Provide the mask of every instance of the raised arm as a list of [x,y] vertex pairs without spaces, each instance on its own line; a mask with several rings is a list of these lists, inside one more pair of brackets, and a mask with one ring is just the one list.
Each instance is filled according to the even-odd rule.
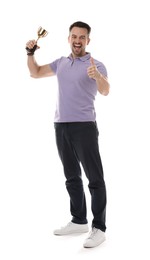
[[49,64],[44,65],[40,66],[37,63],[34,56],[34,51],[31,51],[36,47],[37,50],[38,46],[37,47],[36,42],[35,40],[31,40],[29,41],[28,41],[26,45],[27,53],[28,54],[27,57],[27,64],[29,69],[30,75],[30,76],[34,78],[38,78],[47,77],[55,75],[55,74],[51,68]]

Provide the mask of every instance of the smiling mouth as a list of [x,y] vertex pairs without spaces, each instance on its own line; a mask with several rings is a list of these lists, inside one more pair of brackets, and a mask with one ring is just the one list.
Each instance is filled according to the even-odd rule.
[[73,47],[77,50],[79,50],[81,48],[81,44],[74,44]]

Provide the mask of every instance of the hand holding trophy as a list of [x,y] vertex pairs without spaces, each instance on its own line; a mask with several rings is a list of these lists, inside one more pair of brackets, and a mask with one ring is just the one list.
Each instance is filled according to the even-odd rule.
[[[39,27],[37,33],[38,37],[36,41],[35,42],[33,47],[27,47],[29,46],[26,47],[27,53],[27,55],[32,56],[33,56],[36,49],[38,48],[37,43],[39,39],[44,37],[47,36],[48,32],[44,29],[41,27]],[[31,43],[29,41],[27,45]]]

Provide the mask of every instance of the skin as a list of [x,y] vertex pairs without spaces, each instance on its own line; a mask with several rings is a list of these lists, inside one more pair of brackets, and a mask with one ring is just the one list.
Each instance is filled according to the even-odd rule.
[[[72,56],[74,59],[78,57],[82,57],[82,56],[86,55],[86,46],[89,44],[90,40],[88,32],[86,28],[73,27],[68,37],[68,42],[70,46],[72,52]],[[101,74],[98,70],[94,62],[93,58],[91,58],[90,61],[91,65],[90,66],[87,70],[87,75],[88,73],[89,78],[93,78],[96,82],[98,90],[102,95],[108,95],[109,93],[110,86],[109,85],[108,79]],[[55,75],[55,74],[49,65],[49,64],[44,65],[40,66],[38,65],[33,54],[33,56],[28,56],[28,60],[27,62],[31,77],[35,78],[39,78],[52,76]],[[36,41],[35,40],[31,40],[27,42],[26,47],[32,49],[36,43]]]
[[70,45],[71,51],[72,49],[72,54],[73,58],[82,57],[82,56],[86,55],[86,46],[89,44],[90,40],[87,29],[85,28],[83,28],[73,27],[69,35],[68,40],[68,41]]

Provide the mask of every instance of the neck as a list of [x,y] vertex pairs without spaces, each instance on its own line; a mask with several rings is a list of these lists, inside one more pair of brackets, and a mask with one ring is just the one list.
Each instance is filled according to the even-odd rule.
[[89,53],[87,52],[86,52],[82,55],[78,55],[80,56],[73,54],[75,53],[71,53],[71,55],[73,59],[82,57],[86,55],[87,54]]

